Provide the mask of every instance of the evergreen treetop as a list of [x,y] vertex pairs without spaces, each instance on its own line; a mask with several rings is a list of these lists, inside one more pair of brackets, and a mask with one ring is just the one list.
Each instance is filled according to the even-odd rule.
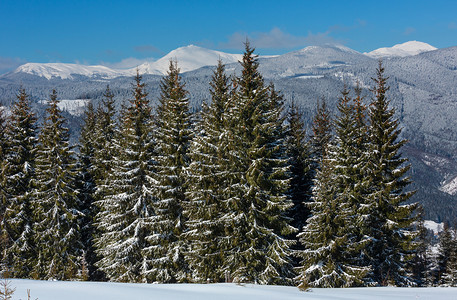
[[192,136],[189,103],[185,86],[181,81],[177,63],[171,60],[168,72],[161,82],[161,94],[155,117],[155,127],[154,134],[157,152],[155,169],[156,168],[154,191],[156,198],[154,205],[155,218],[151,224],[152,230],[147,238],[151,245],[147,255],[149,259],[147,263],[149,270],[148,275],[151,281],[166,282],[185,282],[191,279],[185,259],[185,254],[187,250],[187,244],[182,235],[186,228],[186,221],[183,211],[187,205],[186,190],[186,183],[187,177],[186,170],[190,161],[188,153]]
[[[152,135],[152,120],[151,109],[141,74],[137,71],[132,89],[132,96],[124,112],[119,134],[114,137],[107,135],[105,142],[114,145],[115,160],[110,169],[110,173],[101,172],[103,177],[96,203],[98,209],[96,226],[97,230],[96,246],[100,259],[96,264],[106,275],[110,281],[131,282],[143,282],[148,281],[148,273],[147,262],[149,258],[145,255],[145,251],[150,245],[147,240],[147,236],[151,231],[150,223],[154,213],[153,203],[154,199],[153,190],[154,141]],[[110,104],[112,98],[109,89],[106,93],[107,109],[104,121],[106,122],[108,127],[104,133],[108,134],[112,124]],[[99,165],[103,169],[104,162]]]
[[407,141],[400,138],[399,122],[394,116],[395,110],[389,107],[389,102],[386,96],[388,90],[387,79],[384,75],[384,68],[380,62],[377,71],[377,76],[373,79],[375,86],[372,90],[374,97],[369,110],[370,127],[369,132],[369,149],[370,157],[368,158],[367,171],[370,183],[369,198],[368,204],[364,213],[368,216],[365,221],[367,231],[362,233],[370,237],[372,241],[366,253],[373,266],[374,280],[382,285],[392,284],[399,285],[408,285],[413,284],[409,278],[407,267],[417,245],[415,240],[418,233],[414,228],[414,223],[418,216],[416,210],[419,204],[404,204],[415,193],[404,189],[410,184],[410,179],[406,174],[410,168],[406,158],[401,158],[401,148]]
[[33,182],[35,188],[33,194],[33,207],[36,218],[33,228],[35,232],[34,241],[38,253],[32,273],[32,278],[65,280],[77,278],[80,268],[80,258],[82,247],[79,228],[77,222],[81,214],[75,183],[76,175],[76,163],[72,149],[69,142],[69,132],[65,125],[65,120],[58,106],[57,92],[53,90],[50,96],[50,100],[46,110],[47,115],[39,136],[39,144],[36,156],[36,175]]

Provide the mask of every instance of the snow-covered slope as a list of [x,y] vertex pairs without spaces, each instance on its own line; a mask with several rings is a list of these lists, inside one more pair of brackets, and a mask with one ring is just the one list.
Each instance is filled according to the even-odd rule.
[[[79,116],[83,115],[84,111],[85,111],[86,107],[90,100],[84,99],[73,99],[69,100],[65,99],[63,100],[59,100],[58,106],[60,110],[65,111],[66,111],[70,114],[75,116]],[[49,100],[43,100],[39,101],[40,104],[47,105],[48,101]]]
[[358,52],[343,46],[325,45],[323,46],[310,46],[297,51],[290,52],[277,57],[261,60],[260,69],[263,75],[268,78],[278,78],[297,77],[309,79],[310,78],[322,78],[322,73],[339,68],[356,64],[365,65],[370,62],[374,63],[374,60]]
[[[231,54],[204,48],[192,45],[179,48],[172,51],[155,62],[147,62],[138,66],[138,68],[141,74],[163,75],[167,73],[170,60],[176,60],[182,73],[194,70],[206,66],[215,66],[220,58],[226,64],[236,62],[242,58],[242,54]],[[137,67],[128,69],[113,69],[103,66],[88,66],[76,64],[58,63],[27,63],[17,68],[14,73],[25,73],[35,75],[49,79],[55,78],[68,79],[73,79],[75,74],[92,78],[97,78],[110,79],[122,76],[133,76],[136,72]]]
[[14,72],[17,73],[25,73],[35,75],[49,79],[54,78],[73,79],[73,75],[80,75],[90,77],[100,77],[109,79],[124,75],[123,72],[118,70],[114,70],[104,66],[99,65],[97,66],[88,66],[76,64],[58,63],[28,63],[18,67]]
[[435,234],[439,234],[442,230],[443,232],[444,224],[443,222],[439,223],[436,222],[431,220],[425,220],[424,223],[425,228],[426,228],[433,231],[434,233]]
[[425,52],[436,50],[438,49],[426,43],[417,41],[411,41],[400,44],[398,44],[392,47],[386,47],[377,49],[365,54],[369,56],[374,58],[395,57],[403,57],[415,55]]
[[198,69],[204,66],[212,66],[217,65],[219,59],[221,59],[224,64],[234,63],[242,59],[242,54],[231,54],[204,48],[193,45],[179,48],[172,51],[158,60],[152,63],[147,63],[138,67],[141,69],[146,65],[148,70],[155,70],[162,74],[166,74],[169,67],[170,60],[174,60],[178,62],[178,66],[182,73]]
[[304,292],[295,287],[254,285],[250,284],[243,285],[229,284],[139,284],[96,282],[69,282],[24,280],[16,279],[11,281],[11,287],[17,287],[12,299],[25,299],[29,288],[31,299],[50,300],[64,299],[69,300],[95,300],[106,299],[115,300],[136,299],[199,300],[211,300],[215,299],[222,300],[230,299],[245,300],[269,299],[294,300],[334,300],[349,299],[356,300],[361,299],[365,300],[384,299],[394,300],[413,299],[435,299],[446,300],[457,299],[457,288],[403,288],[387,287],[365,288],[338,288],[314,289]]

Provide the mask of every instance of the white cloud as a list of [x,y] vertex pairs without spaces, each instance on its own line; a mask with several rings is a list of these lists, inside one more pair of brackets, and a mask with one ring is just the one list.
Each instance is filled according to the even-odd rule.
[[19,66],[25,63],[26,63],[26,61],[22,59],[18,58],[4,57],[0,57],[0,74],[3,74],[7,72],[11,71],[15,69]]
[[407,27],[404,32],[404,36],[405,34],[406,36],[411,34],[415,32],[417,30],[413,27]]
[[152,45],[141,45],[134,47],[134,50],[141,53],[162,53],[162,51],[156,47]]
[[314,34],[310,32],[305,36],[296,36],[283,31],[281,29],[275,27],[270,32],[257,32],[249,34],[242,32],[236,32],[229,37],[227,42],[220,43],[217,48],[236,49],[242,49],[245,41],[249,38],[251,45],[257,48],[270,49],[287,49],[307,46],[310,45],[335,44],[341,44],[341,42],[330,36],[330,31]]
[[152,58],[150,58],[140,59],[132,57],[131,57],[124,59],[119,62],[110,63],[108,62],[102,62],[99,64],[115,69],[124,69],[133,68],[138,66],[146,62],[152,62],[156,60]]

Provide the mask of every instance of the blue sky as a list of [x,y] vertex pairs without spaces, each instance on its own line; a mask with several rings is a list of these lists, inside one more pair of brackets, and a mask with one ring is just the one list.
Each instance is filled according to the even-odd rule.
[[358,51],[363,52],[412,40],[422,41],[439,48],[457,46],[457,1],[436,0],[432,1],[387,0],[379,1],[311,1],[268,1],[234,1],[230,0],[220,1],[178,0],[158,1],[98,1],[72,0],[68,1],[0,0],[0,71],[8,70],[24,62],[57,62],[95,64],[122,67],[147,59],[154,60],[179,47],[192,44],[233,53],[241,53],[244,40],[248,37],[259,54],[280,54],[314,44],[339,43]]

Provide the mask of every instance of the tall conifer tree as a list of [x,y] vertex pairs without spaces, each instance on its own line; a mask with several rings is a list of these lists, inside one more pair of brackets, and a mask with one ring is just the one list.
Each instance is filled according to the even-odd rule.
[[97,251],[101,257],[97,265],[111,281],[130,282],[143,282],[147,280],[147,259],[144,252],[149,246],[147,237],[151,230],[150,224],[153,213],[153,194],[152,190],[153,178],[153,162],[154,145],[152,135],[152,118],[150,105],[142,78],[137,71],[133,88],[133,97],[124,111],[119,136],[116,142],[118,149],[111,170],[111,174],[101,187],[103,197],[96,202],[99,208],[99,212],[97,216],[97,227],[99,231],[99,236],[96,241]]
[[[293,203],[293,206],[290,211],[290,216],[292,219],[292,224],[300,233],[303,228],[310,213],[309,207],[305,203],[310,202],[312,194],[312,174],[311,170],[312,164],[309,144],[306,138],[306,134],[302,117],[302,113],[293,101],[290,107],[288,115],[287,150],[287,154],[289,158],[290,168],[290,175],[291,179],[290,183],[289,196]],[[298,238],[294,238],[297,242],[296,247],[300,248]]]
[[[95,127],[90,138],[94,149],[93,152],[92,165],[93,179],[95,183],[95,191],[93,192],[94,204],[91,208],[91,214],[93,217],[93,222],[96,223],[99,221],[97,217],[99,213],[104,208],[99,206],[96,201],[102,200],[112,189],[110,178],[117,154],[120,149],[118,142],[120,135],[118,124],[116,118],[116,112],[114,100],[114,96],[108,84],[103,95],[104,96],[95,113]],[[107,278],[102,270],[98,269],[91,272],[91,278],[95,280],[102,280]],[[94,242],[99,238],[101,233],[98,224],[94,226],[92,236]],[[99,261],[100,257],[96,251],[93,258],[95,261]]]
[[208,106],[205,102],[196,128],[197,132],[192,142],[189,155],[192,162],[189,167],[189,181],[187,194],[190,202],[186,212],[188,220],[188,230],[186,237],[191,245],[188,257],[188,264],[193,273],[193,281],[204,282],[208,279],[217,282],[224,280],[223,263],[223,251],[227,238],[223,225],[223,218],[226,214],[224,198],[227,182],[227,155],[225,145],[227,128],[226,115],[228,111],[229,85],[229,80],[225,73],[224,66],[220,60],[216,69],[213,74],[210,92],[213,100]]
[[404,204],[412,196],[414,192],[406,192],[405,188],[409,185],[410,181],[406,174],[410,168],[406,158],[401,158],[401,148],[407,141],[400,138],[399,122],[394,116],[395,111],[389,107],[389,102],[386,96],[388,90],[387,79],[384,75],[384,68],[380,62],[377,71],[377,76],[373,79],[375,84],[373,90],[374,96],[369,113],[370,124],[369,133],[369,154],[367,172],[370,182],[369,199],[363,213],[368,216],[365,221],[365,232],[361,232],[370,238],[371,242],[366,251],[367,258],[373,269],[373,280],[382,285],[392,284],[397,285],[408,285],[412,283],[408,276],[409,272],[407,268],[414,250],[417,246],[415,240],[418,233],[413,227],[414,222],[417,218],[417,204]]
[[6,202],[2,225],[3,236],[7,237],[6,243],[5,262],[9,266],[10,270],[15,277],[23,278],[28,276],[32,267],[34,255],[32,224],[34,222],[31,205],[30,206],[31,181],[34,175],[36,138],[37,122],[35,115],[32,113],[28,96],[22,87],[17,96],[17,100],[13,106],[5,137],[7,141],[3,159],[5,181],[2,189],[6,190]]
[[94,210],[94,198],[96,189],[95,176],[95,146],[96,116],[92,103],[89,101],[85,114],[84,121],[79,140],[79,149],[77,169],[77,181],[78,197],[81,204],[81,211],[83,215],[79,221],[79,225],[81,233],[81,238],[83,245],[83,255],[81,263],[82,273],[82,278],[86,280],[90,278],[94,280],[96,269],[94,265],[96,261],[95,249],[93,243],[94,227],[93,223],[96,210]]
[[35,189],[33,195],[34,211],[36,218],[34,225],[34,242],[38,253],[32,276],[35,278],[65,280],[76,278],[79,274],[80,268],[79,262],[82,248],[77,221],[81,214],[79,210],[79,203],[75,186],[75,179],[76,175],[74,154],[69,143],[69,133],[65,125],[65,121],[58,106],[57,94],[54,89],[50,96],[46,118],[39,136],[39,144],[36,157],[36,176],[34,180]]
[[314,201],[311,205],[313,215],[301,236],[305,249],[302,253],[304,266],[300,280],[303,288],[308,286],[321,287],[338,287],[359,286],[363,284],[369,284],[368,274],[370,267],[364,265],[360,258],[364,249],[369,241],[360,232],[360,228],[363,224],[363,219],[358,212],[364,204],[365,190],[367,181],[365,177],[366,145],[366,139],[362,136],[364,125],[363,111],[360,110],[360,94],[354,104],[349,96],[349,91],[345,88],[338,104],[339,115],[335,121],[335,139],[324,150],[324,159],[320,170],[317,174]]
[[265,87],[263,77],[259,74],[257,56],[253,55],[254,49],[247,43],[241,64],[243,69],[241,76],[237,81],[237,87],[229,115],[231,129],[230,138],[232,142],[227,147],[230,154],[229,158],[232,171],[227,198],[227,208],[230,212],[230,218],[226,218],[226,230],[230,236],[231,248],[224,256],[226,268],[235,282],[254,282],[264,284],[289,284],[293,275],[289,249],[292,242],[283,237],[292,233],[294,229],[289,223],[287,212],[293,205],[286,195],[289,184],[287,173],[288,164],[285,146],[285,132],[282,115],[283,105],[281,99],[272,87]]
[[157,145],[156,183],[155,187],[157,200],[154,204],[155,217],[152,223],[152,233],[147,237],[151,245],[147,253],[148,258],[149,280],[161,282],[184,282],[190,280],[190,275],[185,260],[185,255],[187,251],[187,243],[182,235],[185,230],[186,222],[182,211],[187,206],[186,189],[186,169],[189,164],[189,149],[191,137],[191,124],[189,106],[189,101],[187,97],[187,92],[179,74],[178,62],[170,61],[168,73],[161,81],[161,94],[155,120],[156,125],[155,134]]

